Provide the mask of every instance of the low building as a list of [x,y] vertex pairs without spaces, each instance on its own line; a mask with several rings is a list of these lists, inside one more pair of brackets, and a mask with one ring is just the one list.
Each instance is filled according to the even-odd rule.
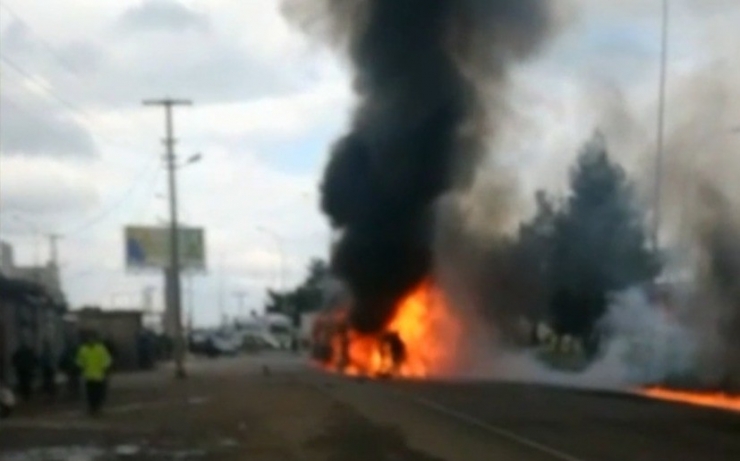
[[0,380],[10,380],[12,374],[10,368],[12,354],[24,340],[40,354],[42,344],[46,341],[50,343],[53,355],[58,356],[64,344],[64,317],[67,307],[65,303],[60,301],[46,290],[42,285],[24,280],[12,278],[0,274]]
[[12,272],[12,277],[18,279],[25,280],[43,286],[48,293],[59,300],[65,298],[62,290],[59,270],[55,264],[49,263],[48,265],[40,266],[14,266]]
[[81,332],[88,331],[93,331],[100,335],[101,339],[108,345],[115,360],[115,369],[120,370],[132,370],[139,369],[141,364],[141,340],[145,332],[143,324],[143,312],[138,310],[103,310],[97,307],[87,307],[72,313],[72,320],[76,325],[77,330]]
[[63,349],[65,340],[64,327],[64,314],[67,309],[67,303],[61,287],[59,269],[55,263],[51,262],[43,266],[18,266],[15,261],[13,247],[8,242],[0,241],[0,356],[2,372],[7,376],[7,370],[9,366],[9,358],[20,343],[21,338],[25,337],[26,341],[40,352],[42,343],[48,341],[51,347],[52,358],[56,359]]

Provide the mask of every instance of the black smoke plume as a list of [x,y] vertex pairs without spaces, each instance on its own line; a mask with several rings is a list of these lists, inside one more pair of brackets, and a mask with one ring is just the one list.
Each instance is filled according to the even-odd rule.
[[432,244],[435,200],[447,192],[470,184],[487,138],[495,133],[495,106],[502,98],[508,65],[533,53],[551,28],[550,0],[304,0],[302,7],[310,9],[313,20],[331,25],[332,38],[346,45],[354,71],[356,92],[360,98],[349,133],[336,142],[323,178],[321,207],[342,236],[333,256],[333,270],[350,286],[354,299],[352,323],[359,331],[376,332],[383,328],[399,298],[432,273]]

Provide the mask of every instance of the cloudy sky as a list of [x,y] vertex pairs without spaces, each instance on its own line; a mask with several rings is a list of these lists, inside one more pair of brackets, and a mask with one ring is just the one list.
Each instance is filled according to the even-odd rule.
[[[159,274],[126,274],[123,263],[123,225],[156,223],[166,217],[165,176],[162,165],[163,110],[140,105],[143,99],[170,96],[192,99],[194,106],[176,109],[177,149],[181,159],[202,151],[202,161],[180,170],[181,219],[207,229],[208,274],[192,277],[192,299],[185,280],[186,306],[194,306],[196,322],[215,323],[222,304],[227,314],[237,313],[235,291],[247,291],[249,308],[259,308],[266,287],[278,284],[281,246],[286,256],[287,285],[299,281],[311,256],[326,257],[330,230],[317,209],[317,183],[331,142],[346,126],[353,102],[349,72],[340,58],[293,29],[281,15],[279,0],[146,0],[92,1],[1,0],[0,13],[1,88],[0,93],[0,231],[2,239],[14,244],[18,264],[31,264],[48,259],[48,244],[37,235],[54,231],[64,236],[59,245],[65,290],[74,306],[88,303],[123,306],[139,304],[144,286],[161,287]],[[572,0],[576,10],[569,16],[561,34],[533,61],[513,71],[511,101],[518,115],[499,145],[520,177],[524,191],[543,184],[556,188],[578,146],[597,124],[619,132],[619,115],[653,121],[659,42],[660,0]],[[671,88],[714,65],[738,60],[740,6],[731,1],[672,0]],[[258,229],[269,229],[278,239]]]

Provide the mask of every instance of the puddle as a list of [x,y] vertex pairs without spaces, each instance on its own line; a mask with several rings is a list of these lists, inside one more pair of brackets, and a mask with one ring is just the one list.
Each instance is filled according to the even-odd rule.
[[120,445],[114,448],[114,452],[116,455],[124,457],[129,456],[133,456],[139,454],[141,451],[141,447],[137,445]]
[[201,405],[206,403],[210,401],[210,397],[192,397],[188,399],[188,403],[192,405]]
[[239,442],[237,440],[229,438],[225,438],[219,441],[219,446],[225,448],[235,448],[239,446]]
[[111,459],[111,455],[118,459],[124,460],[133,457],[143,456],[147,459],[187,461],[193,461],[201,459],[207,456],[208,452],[202,449],[180,449],[180,450],[148,448],[133,444],[122,444],[107,450],[99,447],[83,446],[49,447],[15,451],[0,454],[2,461],[101,461]]
[[3,461],[95,461],[100,459],[107,453],[103,449],[96,447],[74,446],[68,447],[52,447],[40,448],[11,452],[3,455]]

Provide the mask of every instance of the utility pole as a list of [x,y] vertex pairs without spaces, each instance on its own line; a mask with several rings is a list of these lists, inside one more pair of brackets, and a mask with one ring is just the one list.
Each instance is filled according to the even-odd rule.
[[224,256],[222,252],[219,259],[218,278],[218,306],[221,324],[222,327],[226,326],[226,317],[224,295]]
[[238,291],[233,293],[233,295],[237,298],[238,304],[238,313],[239,317],[242,317],[244,312],[244,300],[248,297],[248,293],[244,291]]
[[153,286],[145,286],[142,291],[142,309],[146,316],[147,315],[151,314],[153,310],[153,296],[155,289]]
[[655,180],[652,241],[654,250],[659,250],[659,235],[661,223],[661,205],[664,147],[664,140],[666,85],[667,73],[668,39],[669,17],[669,0],[662,0],[661,41],[659,80],[659,86],[657,124],[657,144],[655,172]]
[[47,235],[49,240],[50,248],[50,257],[49,262],[51,266],[57,267],[59,266],[58,255],[58,242],[62,237],[61,235],[52,233]]
[[165,121],[166,135],[164,142],[166,149],[166,165],[168,173],[170,218],[170,265],[171,275],[169,279],[171,284],[171,312],[174,319],[174,338],[175,372],[177,378],[186,378],[186,373],[184,365],[185,353],[181,308],[180,265],[177,207],[176,168],[176,158],[174,148],[176,141],[174,135],[172,111],[175,106],[193,105],[191,101],[168,98],[157,100],[145,100],[142,104],[150,106],[162,106],[165,110]]
[[188,289],[188,327],[187,329],[189,333],[192,332],[193,325],[194,311],[194,303],[193,280],[193,274],[189,272],[187,275]]

